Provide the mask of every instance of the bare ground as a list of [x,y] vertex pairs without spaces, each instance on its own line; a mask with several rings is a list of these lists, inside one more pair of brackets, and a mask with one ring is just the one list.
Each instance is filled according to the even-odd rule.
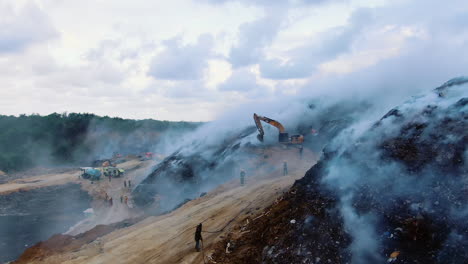
[[[245,187],[240,185],[237,179],[223,185],[202,197],[191,201],[174,211],[166,215],[149,217],[142,221],[131,226],[119,229],[96,239],[72,251],[57,252],[28,262],[29,263],[200,263],[209,262],[216,242],[222,241],[236,227],[244,225],[258,217],[263,210],[275,202],[282,194],[288,190],[295,180],[302,177],[307,169],[316,162],[316,158],[312,153],[304,151],[304,159],[300,160],[297,154],[292,155],[288,150],[276,152],[282,154],[269,153],[268,162],[277,164],[278,169],[265,175],[261,171],[248,173]],[[200,254],[194,250],[194,234],[195,228],[198,223],[203,223],[204,250]],[[282,161],[287,157],[290,172],[289,176],[282,176]]]

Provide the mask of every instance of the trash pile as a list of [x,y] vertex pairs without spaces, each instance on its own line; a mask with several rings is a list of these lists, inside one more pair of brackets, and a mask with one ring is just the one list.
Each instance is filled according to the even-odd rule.
[[[197,197],[203,191],[200,186],[209,184],[215,186],[221,181],[234,177],[234,171],[240,159],[234,155],[242,149],[249,148],[248,140],[241,142],[248,136],[254,134],[255,128],[251,126],[237,134],[224,140],[222,145],[210,146],[201,145],[191,146],[189,151],[183,149],[171,155],[156,166],[153,170],[135,189],[132,193],[133,199],[137,206],[148,208],[155,206],[155,200],[164,201],[161,210],[163,211],[172,210],[185,200]],[[218,179],[208,177],[215,174],[223,176]]]
[[[215,187],[233,178],[238,176],[239,171],[245,163],[258,158],[258,152],[272,144],[267,142],[261,143],[256,139],[257,129],[253,126],[238,128],[233,128],[221,134],[217,129],[210,134],[185,146],[173,154],[164,159],[135,189],[132,194],[136,205],[151,211],[157,206],[164,205],[163,211],[171,210],[188,199],[194,199],[202,192],[210,191],[209,187]],[[363,103],[356,107],[354,103],[344,103],[321,106],[319,101],[308,105],[300,117],[290,118],[304,120],[291,129],[306,136],[304,147],[313,151],[322,150],[324,142],[328,142],[341,131],[350,125],[358,113],[364,111],[367,105]],[[313,116],[315,117],[305,120],[303,116]]]
[[[351,131],[346,131],[339,136],[325,149],[321,160],[278,201],[265,211],[264,215],[246,225],[242,234],[234,232],[216,246],[212,259],[219,263],[465,263],[468,259],[468,149],[468,78],[456,78],[423,96],[415,97],[389,112],[366,131],[354,137]],[[225,251],[226,243],[230,244],[229,253]]]

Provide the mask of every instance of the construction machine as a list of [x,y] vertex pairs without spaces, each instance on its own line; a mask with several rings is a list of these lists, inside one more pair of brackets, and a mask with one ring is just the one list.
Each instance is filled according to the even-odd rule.
[[253,117],[257,128],[259,133],[257,137],[262,143],[263,141],[264,131],[262,126],[261,121],[263,121],[277,128],[279,132],[279,143],[286,144],[297,145],[301,145],[304,141],[304,136],[302,135],[293,135],[289,136],[289,135],[285,130],[284,126],[279,122],[275,120],[268,118],[269,117],[260,116],[255,113],[254,113]]
[[114,167],[104,167],[103,170],[103,174],[108,177],[110,176],[116,178],[114,177],[119,177],[123,175],[125,171],[122,169],[121,169]]

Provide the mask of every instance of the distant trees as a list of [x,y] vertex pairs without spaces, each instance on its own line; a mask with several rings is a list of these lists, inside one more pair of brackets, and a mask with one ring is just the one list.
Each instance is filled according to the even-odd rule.
[[201,123],[159,121],[150,119],[142,120],[134,120],[118,118],[113,118],[106,116],[102,117],[86,113],[54,113],[46,116],[34,115],[6,116],[0,114],[0,170],[7,171],[12,171],[25,169],[41,163],[46,163],[47,165],[83,162],[88,161],[103,155],[111,155],[113,151],[124,152],[132,152],[149,151],[149,147],[156,144],[162,133],[170,131],[174,133],[188,131],[196,128]]

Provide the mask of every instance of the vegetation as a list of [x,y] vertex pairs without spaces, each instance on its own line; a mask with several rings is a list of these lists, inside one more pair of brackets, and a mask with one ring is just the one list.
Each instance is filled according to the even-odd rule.
[[149,151],[156,145],[164,132],[178,133],[188,131],[197,127],[201,123],[158,121],[150,119],[144,120],[132,120],[119,118],[103,117],[85,113],[54,113],[46,116],[34,115],[6,116],[0,115],[0,170],[11,171],[26,169],[40,163],[59,164],[68,164],[88,161],[110,155],[115,152],[119,153]]

